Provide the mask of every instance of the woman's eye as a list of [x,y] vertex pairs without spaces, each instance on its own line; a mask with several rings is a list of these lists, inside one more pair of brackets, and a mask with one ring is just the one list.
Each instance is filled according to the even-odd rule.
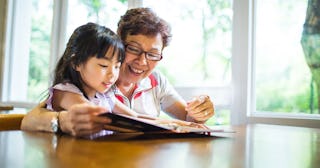
[[158,58],[159,56],[159,54],[149,53],[148,54],[149,57]]
[[140,51],[140,49],[135,47],[128,47],[128,50],[131,52],[139,53]]

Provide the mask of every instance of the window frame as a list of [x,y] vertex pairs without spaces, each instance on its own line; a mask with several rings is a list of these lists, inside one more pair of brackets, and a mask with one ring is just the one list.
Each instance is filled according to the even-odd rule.
[[[8,29],[7,20],[12,16],[8,16],[8,14],[10,10],[9,6],[10,6],[9,2],[8,2],[5,0],[4,1],[0,1],[0,44],[5,44],[6,40],[7,31]],[[5,55],[7,50],[5,45],[1,45],[0,48],[0,71],[0,81],[4,81],[6,75],[5,72],[5,65],[7,65],[6,58],[5,60]],[[4,90],[5,86],[4,82],[0,82],[0,89],[2,94],[0,94],[0,100],[3,100],[3,95],[6,94],[6,90]]]

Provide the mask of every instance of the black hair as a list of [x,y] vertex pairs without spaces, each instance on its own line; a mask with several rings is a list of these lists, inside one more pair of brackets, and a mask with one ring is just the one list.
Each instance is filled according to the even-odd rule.
[[90,57],[103,58],[109,50],[112,50],[112,58],[117,52],[118,61],[122,63],[124,59],[125,55],[125,50],[121,40],[113,31],[108,28],[99,25],[94,23],[88,23],[75,29],[68,42],[64,53],[60,59],[55,69],[54,75],[53,86],[60,83],[71,83],[78,87],[83,93],[87,99],[87,96],[83,89],[81,77],[79,73],[75,68],[79,65],[86,62]]

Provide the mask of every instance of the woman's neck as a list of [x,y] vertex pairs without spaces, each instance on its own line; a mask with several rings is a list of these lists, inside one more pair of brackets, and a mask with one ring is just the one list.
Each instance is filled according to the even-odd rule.
[[131,100],[133,93],[135,89],[135,83],[129,83],[121,82],[117,82],[116,85],[118,89],[119,89],[121,93],[129,99]]

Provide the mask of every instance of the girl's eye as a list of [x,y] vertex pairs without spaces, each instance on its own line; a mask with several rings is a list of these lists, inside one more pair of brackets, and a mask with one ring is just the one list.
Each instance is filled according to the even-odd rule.
[[107,68],[108,66],[107,65],[99,64],[99,66],[101,66],[103,68]]

